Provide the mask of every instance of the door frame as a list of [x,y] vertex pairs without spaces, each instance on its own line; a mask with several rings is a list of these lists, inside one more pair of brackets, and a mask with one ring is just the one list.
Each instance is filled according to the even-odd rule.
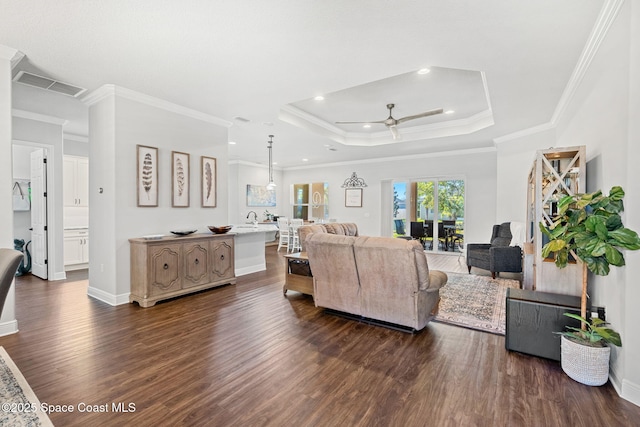
[[56,194],[54,190],[57,180],[54,160],[56,155],[56,150],[54,145],[34,142],[24,140],[12,139],[12,145],[25,146],[35,148],[41,148],[45,150],[45,155],[47,159],[47,166],[46,170],[47,184],[47,256],[48,262],[47,264],[48,280],[62,280],[66,278],[65,272],[56,272],[54,266],[56,265],[57,259],[63,255],[56,252],[56,243],[59,242],[62,246],[63,230],[59,230],[54,226],[57,216],[55,206],[59,201],[55,199],[61,196]]

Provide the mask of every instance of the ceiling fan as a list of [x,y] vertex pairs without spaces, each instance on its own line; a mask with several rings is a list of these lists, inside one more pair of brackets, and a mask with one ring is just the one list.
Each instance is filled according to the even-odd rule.
[[394,140],[401,138],[397,129],[397,125],[412,120],[429,116],[443,113],[443,109],[441,108],[436,109],[413,115],[408,116],[398,119],[393,118],[392,114],[392,110],[395,106],[395,104],[386,104],[389,111],[389,117],[384,120],[363,122],[353,121],[339,121],[334,123],[339,124],[384,124],[391,131]]

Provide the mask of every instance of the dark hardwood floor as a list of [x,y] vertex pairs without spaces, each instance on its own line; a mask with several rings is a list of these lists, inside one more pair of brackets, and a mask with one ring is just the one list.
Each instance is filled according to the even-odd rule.
[[[640,426],[640,408],[618,397],[612,386],[590,387],[576,383],[562,372],[559,363],[505,351],[504,337],[433,322],[418,334],[413,335],[327,315],[314,306],[312,298],[291,291],[286,299],[282,294],[284,263],[273,247],[267,247],[268,271],[239,277],[239,283],[164,302],[145,310],[134,303],[113,307],[87,296],[86,272],[73,272],[65,282],[46,282],[27,276],[16,281],[16,307],[20,333],[0,338],[0,343],[8,352],[42,402],[52,405],[75,405],[74,413],[50,413],[50,418],[56,426],[180,426]],[[78,412],[79,403],[108,406],[109,413]],[[134,404],[135,412],[113,412],[111,403]]]

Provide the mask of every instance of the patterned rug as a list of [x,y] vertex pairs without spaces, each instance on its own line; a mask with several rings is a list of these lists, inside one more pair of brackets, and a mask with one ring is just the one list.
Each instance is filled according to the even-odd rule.
[[42,411],[42,407],[40,402],[17,367],[1,345],[0,347],[0,405],[2,406],[0,412],[0,426],[53,426],[47,414]]
[[488,276],[479,276],[471,274],[447,273],[448,280],[446,285],[439,290],[441,298],[435,320],[441,322],[501,335],[505,335],[505,322],[506,316],[505,301],[507,288],[519,288],[518,280],[498,278],[494,279]]

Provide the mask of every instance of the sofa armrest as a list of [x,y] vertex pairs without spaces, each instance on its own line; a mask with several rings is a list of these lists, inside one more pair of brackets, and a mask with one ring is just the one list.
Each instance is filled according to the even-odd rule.
[[444,272],[437,270],[431,270],[429,273],[429,285],[427,289],[430,291],[439,289],[447,283],[448,277]]
[[487,251],[491,248],[491,244],[485,243],[468,243],[466,246],[468,252],[474,250],[487,250]]
[[507,271],[521,269],[522,263],[522,252],[521,248],[517,246],[512,247],[492,247],[490,250],[491,271]]

